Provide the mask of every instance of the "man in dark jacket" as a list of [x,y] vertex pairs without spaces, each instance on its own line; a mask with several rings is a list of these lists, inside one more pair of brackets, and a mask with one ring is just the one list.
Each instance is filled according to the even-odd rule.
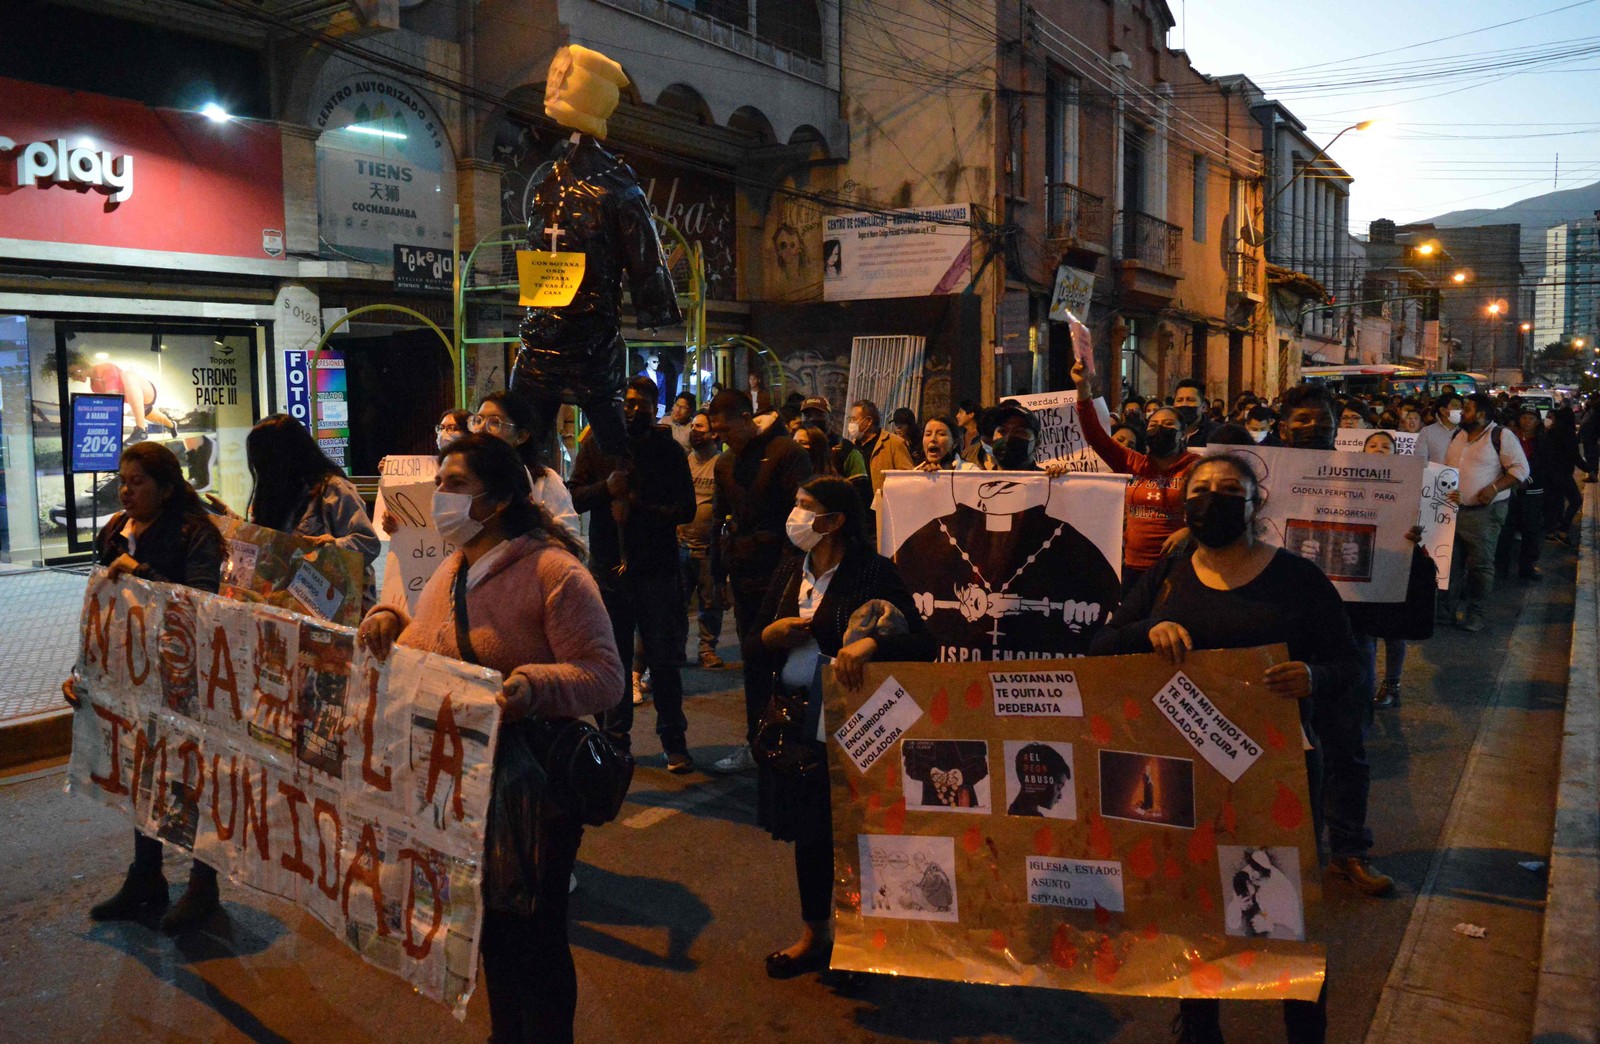
[[[694,767],[687,750],[681,673],[682,643],[676,614],[682,612],[676,527],[695,519],[695,493],[685,455],[667,428],[654,424],[658,389],[647,376],[630,379],[623,403],[629,459],[607,453],[594,436],[583,439],[569,483],[575,511],[589,513],[590,564],[612,622],[619,654],[629,657],[637,630],[653,680],[658,733],[670,772],[687,773]],[[624,749],[630,749],[634,709],[630,687],[624,686],[617,708],[601,716],[601,728]]]
[[[785,527],[800,484],[812,475],[809,456],[777,424],[762,432],[754,423],[750,398],[736,391],[723,391],[713,398],[707,409],[714,436],[730,448],[716,462],[713,519],[721,524],[715,557],[728,576],[737,626],[741,636],[757,617],[763,597],[784,552],[789,546]],[[743,656],[747,727],[747,745],[714,766],[721,772],[743,771],[755,767],[749,748],[770,692],[770,668],[764,677],[760,657]]]

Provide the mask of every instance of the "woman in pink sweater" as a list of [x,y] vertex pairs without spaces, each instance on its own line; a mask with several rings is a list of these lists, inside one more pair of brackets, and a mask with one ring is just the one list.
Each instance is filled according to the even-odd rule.
[[[453,595],[459,570],[465,569],[468,640],[475,662],[502,672],[503,729],[515,728],[526,716],[589,716],[612,708],[625,679],[599,589],[580,560],[575,542],[530,495],[527,473],[509,445],[489,435],[472,434],[450,444],[441,454],[432,514],[442,535],[461,549],[438,569],[419,596],[414,617],[392,603],[374,607],[357,632],[363,644],[385,657],[394,643],[461,659]],[[572,1041],[577,994],[576,974],[567,937],[568,883],[583,831],[578,819],[541,797],[537,815],[537,857],[526,889],[536,897],[532,916],[497,907],[497,896],[486,894],[481,951],[494,1041]]]

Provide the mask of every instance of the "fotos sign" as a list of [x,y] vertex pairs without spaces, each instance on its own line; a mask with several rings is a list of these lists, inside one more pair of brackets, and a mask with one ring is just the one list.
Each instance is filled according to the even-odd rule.
[[482,860],[499,715],[497,672],[397,646],[384,662],[357,648],[354,630],[262,605],[247,604],[184,587],[129,579],[114,583],[98,571],[86,587],[77,675],[83,704],[75,711],[69,785],[73,791],[130,816],[139,831],[192,854],[237,882],[303,908],[368,961],[404,979],[463,1018],[476,980]]
[[[1071,674],[1082,699],[1082,714],[1032,717],[998,714],[996,689],[1017,683],[988,664],[872,664],[860,691],[846,692],[824,671],[836,868],[834,969],[1135,996],[1315,999],[1324,977],[1325,947],[1319,942],[1321,890],[1296,701],[1260,698],[1260,679],[1270,665],[1288,659],[1281,647],[1189,653],[1180,673],[1161,655],[1032,662],[1024,670],[1036,679]],[[873,756],[863,768],[861,730],[876,717]]]

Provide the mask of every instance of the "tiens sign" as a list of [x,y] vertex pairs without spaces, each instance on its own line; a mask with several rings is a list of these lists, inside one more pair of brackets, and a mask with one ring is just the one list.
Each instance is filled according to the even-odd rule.
[[[18,186],[29,186],[52,182],[88,186],[109,194],[110,203],[120,203],[131,197],[133,190],[133,156],[127,155],[117,156],[88,147],[68,148],[64,139],[52,141],[38,141],[21,146],[16,168]],[[9,152],[19,147],[11,138],[0,137],[0,152]]]

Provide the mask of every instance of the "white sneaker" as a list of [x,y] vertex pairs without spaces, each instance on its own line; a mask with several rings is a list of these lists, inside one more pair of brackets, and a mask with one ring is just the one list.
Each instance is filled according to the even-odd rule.
[[731,754],[719,760],[712,766],[714,770],[720,773],[736,773],[751,770],[756,766],[750,747],[746,745],[741,745]]

